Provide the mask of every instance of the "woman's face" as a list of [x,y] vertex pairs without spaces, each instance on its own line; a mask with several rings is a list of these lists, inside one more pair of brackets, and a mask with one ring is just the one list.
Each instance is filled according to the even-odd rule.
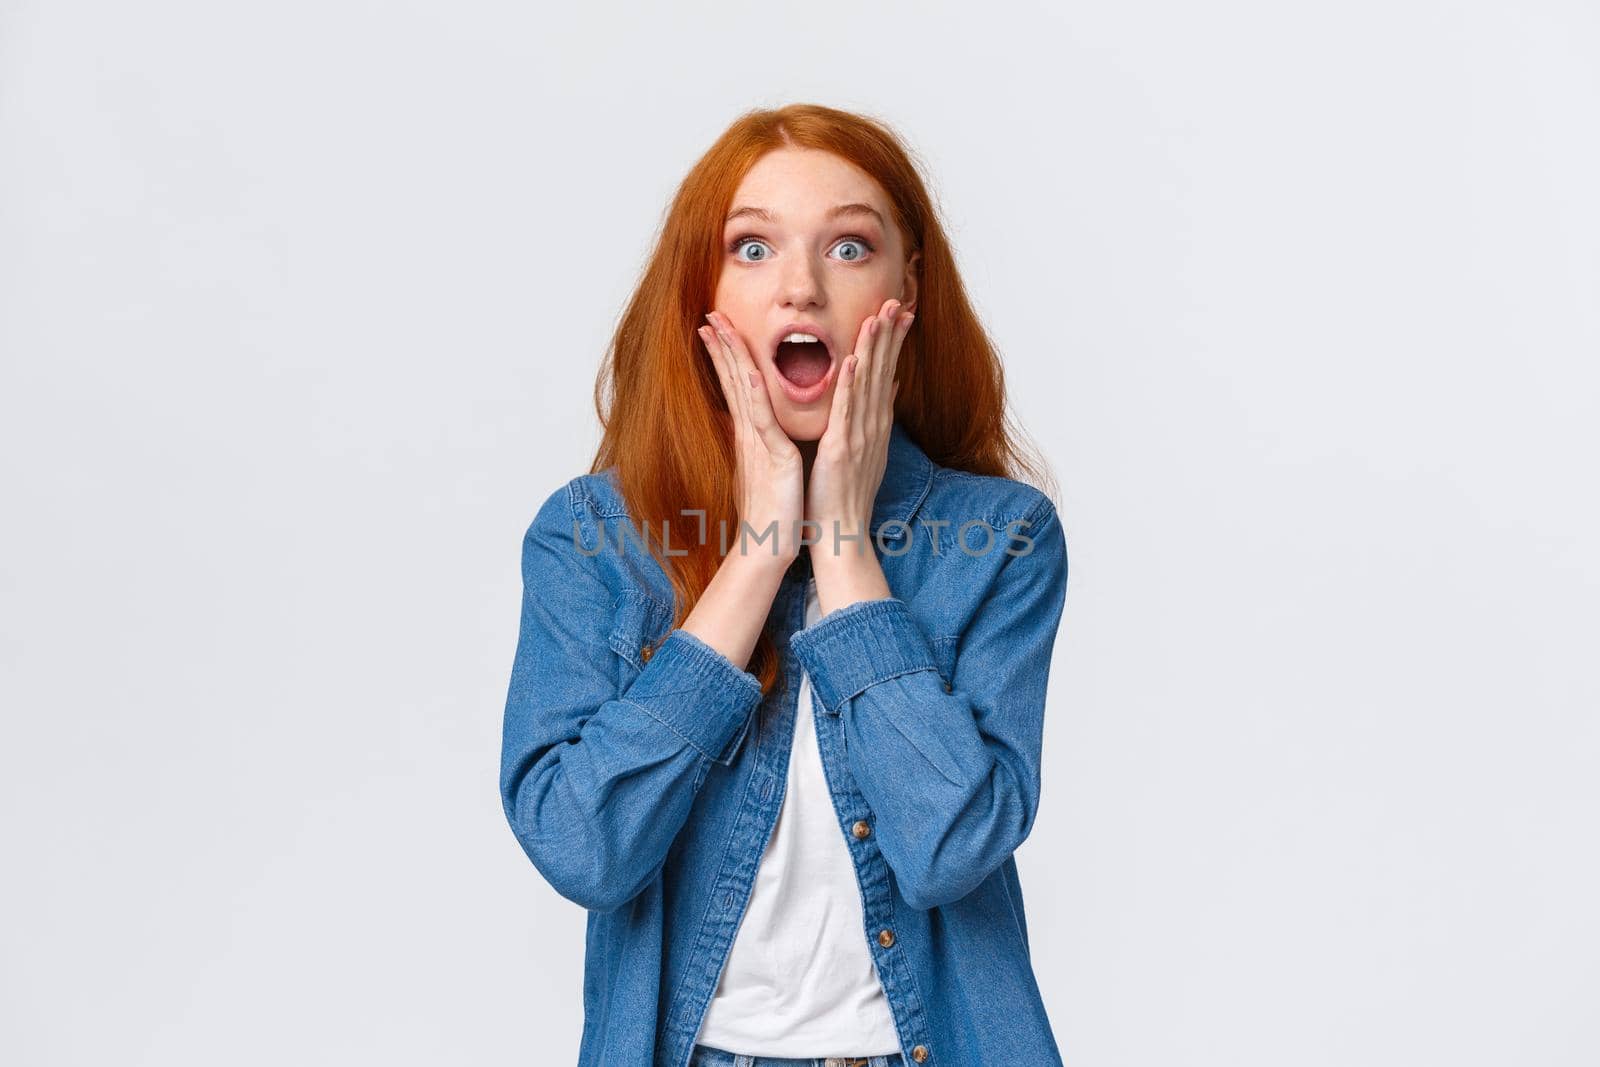
[[[736,191],[723,231],[722,260],[712,308],[730,319],[764,378],[779,425],[793,441],[816,441],[828,423],[834,389],[844,358],[854,350],[862,324],[890,298],[900,299],[906,310],[914,310],[916,296],[915,255],[909,263],[886,194],[874,179],[839,156],[820,150],[784,148],[770,152],[755,163]],[[822,344],[779,344],[792,332],[808,332]]]

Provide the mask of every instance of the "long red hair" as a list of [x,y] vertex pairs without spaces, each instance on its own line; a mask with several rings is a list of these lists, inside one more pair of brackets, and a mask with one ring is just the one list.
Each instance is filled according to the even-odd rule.
[[[738,536],[732,423],[716,372],[695,333],[710,308],[723,261],[722,237],[726,212],[745,174],[766,152],[785,147],[827,150],[863,169],[885,190],[909,254],[920,249],[916,321],[903,343],[897,367],[896,419],[933,462],[945,467],[1026,481],[1055,496],[1048,469],[1034,450],[1024,449],[1006,411],[1004,373],[998,353],[971,306],[945,233],[911,154],[886,124],[872,118],[819,105],[797,104],[748,112],[738,118],[694,165],[679,186],[641,280],[621,318],[597,377],[594,401],[604,431],[590,474],[615,466],[618,485],[642,539],[675,587],[675,625],[681,625],[723,562],[717,530]],[[747,667],[769,694],[781,678],[781,658],[771,633],[762,632]],[[659,538],[666,523],[672,554],[663,555]],[[704,509],[705,537],[698,516],[681,514],[682,509]]]

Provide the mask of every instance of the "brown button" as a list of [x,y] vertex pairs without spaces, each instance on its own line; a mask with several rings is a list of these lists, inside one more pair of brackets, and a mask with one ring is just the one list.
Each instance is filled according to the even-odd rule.
[[916,1063],[921,1063],[926,1061],[930,1053],[926,1046],[920,1044],[915,1046],[911,1051],[912,1058]]
[[870,835],[871,829],[868,823],[864,820],[857,820],[851,827],[852,834],[858,839],[864,839]]
[[880,931],[877,937],[877,941],[881,946],[886,948],[890,947],[894,944],[895,938],[892,930],[886,928]]
[[640,654],[641,662],[648,663],[653,654],[653,650],[651,646],[647,644],[641,648]]
[[953,685],[948,681],[946,681],[943,686],[944,691],[947,693],[953,692]]

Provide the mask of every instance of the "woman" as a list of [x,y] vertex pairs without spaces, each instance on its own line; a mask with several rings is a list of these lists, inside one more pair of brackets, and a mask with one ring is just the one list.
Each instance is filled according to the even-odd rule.
[[924,185],[895,135],[875,121],[821,106],[798,105],[743,115],[695,166],[678,191],[646,274],[617,331],[595,395],[605,433],[593,467],[547,498],[524,537],[521,629],[506,708],[500,785],[506,816],[530,860],[559,893],[588,909],[581,1067],[1044,1066],[1061,1062],[1032,970],[1014,850],[1029,834],[1038,805],[1045,685],[1067,584],[1064,534],[1050,497],[1009,474],[1032,469],[1007,434],[1002,368],[966,298]]

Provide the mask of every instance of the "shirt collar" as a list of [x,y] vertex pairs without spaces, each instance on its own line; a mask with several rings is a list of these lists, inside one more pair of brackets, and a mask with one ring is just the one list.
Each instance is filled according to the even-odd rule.
[[897,419],[893,424],[889,442],[886,468],[875,500],[871,525],[874,537],[886,540],[899,540],[908,536],[910,522],[928,495],[933,481],[934,465]]

